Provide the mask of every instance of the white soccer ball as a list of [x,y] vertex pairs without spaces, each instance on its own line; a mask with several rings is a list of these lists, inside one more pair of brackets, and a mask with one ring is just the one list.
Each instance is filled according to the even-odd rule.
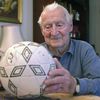
[[1,79],[0,77],[3,86],[7,91],[15,96],[20,97],[28,97],[37,95],[41,95],[42,93],[43,87],[44,89],[44,83],[43,85],[44,80],[48,77],[48,72],[51,70],[55,69],[56,67],[55,63],[52,57],[48,51],[41,45],[37,43],[28,41],[23,41],[25,42],[20,42],[14,45],[8,49],[3,57],[2,56],[0,67],[0,71]]

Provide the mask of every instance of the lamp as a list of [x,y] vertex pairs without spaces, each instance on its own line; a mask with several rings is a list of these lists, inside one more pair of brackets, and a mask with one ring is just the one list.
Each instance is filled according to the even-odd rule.
[[3,52],[4,54],[5,52],[9,47],[18,42],[24,41],[23,40],[23,39],[21,35],[21,27],[18,25],[6,25],[2,27],[3,29],[2,35],[2,39],[0,49],[0,54],[2,57]]

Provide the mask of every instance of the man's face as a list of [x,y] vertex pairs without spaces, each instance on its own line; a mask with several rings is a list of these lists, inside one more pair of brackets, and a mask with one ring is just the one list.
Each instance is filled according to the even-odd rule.
[[72,29],[72,26],[68,23],[67,22],[65,16],[65,15],[61,9],[55,9],[57,10],[46,12],[47,13],[43,14],[42,19],[43,23],[42,21],[42,25],[41,27],[42,33],[44,37],[45,41],[50,47],[55,48],[63,47],[66,43],[67,46],[69,43],[69,33]]

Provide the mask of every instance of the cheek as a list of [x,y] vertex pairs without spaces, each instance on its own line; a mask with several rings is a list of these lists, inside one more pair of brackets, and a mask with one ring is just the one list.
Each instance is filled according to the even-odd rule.
[[62,31],[63,41],[64,42],[69,41],[70,35],[69,37],[70,32],[69,34],[70,31],[67,29],[66,29]]
[[43,33],[44,38],[49,38],[50,36],[50,34],[48,33]]
[[61,31],[62,36],[66,38],[67,37],[69,36],[69,30],[67,29]]
[[64,39],[68,39],[69,37],[70,31],[71,33],[71,28],[69,27],[66,28],[61,31],[61,33]]
[[42,32],[42,36],[43,34],[44,38],[49,37],[49,33],[44,31],[45,30],[41,30]]
[[67,33],[71,32],[73,27],[72,26],[68,26],[64,28],[64,31]]

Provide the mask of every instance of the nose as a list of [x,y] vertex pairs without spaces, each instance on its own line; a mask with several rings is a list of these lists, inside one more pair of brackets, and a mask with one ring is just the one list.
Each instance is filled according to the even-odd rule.
[[58,31],[58,30],[55,24],[54,25],[53,23],[52,28],[51,34],[53,35],[57,35]]

